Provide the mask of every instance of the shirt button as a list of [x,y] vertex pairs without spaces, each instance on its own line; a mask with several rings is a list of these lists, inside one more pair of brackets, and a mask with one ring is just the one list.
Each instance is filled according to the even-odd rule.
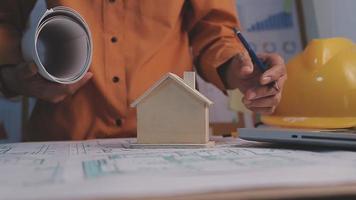
[[112,80],[114,83],[118,83],[120,81],[119,77],[115,76],[112,78]]
[[117,41],[117,36],[116,38],[115,36],[111,38],[111,42],[114,43],[118,42]]
[[117,126],[121,126],[122,124],[122,120],[119,118],[115,120],[115,122]]

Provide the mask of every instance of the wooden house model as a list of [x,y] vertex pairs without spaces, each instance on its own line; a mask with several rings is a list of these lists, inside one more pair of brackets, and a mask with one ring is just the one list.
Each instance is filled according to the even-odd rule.
[[208,107],[213,103],[195,89],[195,72],[184,72],[184,79],[170,72],[164,76],[149,89],[140,97],[130,105],[137,108],[137,144],[148,145],[205,145],[209,143],[209,114]]

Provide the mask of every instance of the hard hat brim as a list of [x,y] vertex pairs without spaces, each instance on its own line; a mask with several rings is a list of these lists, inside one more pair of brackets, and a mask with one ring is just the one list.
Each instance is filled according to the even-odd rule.
[[295,117],[267,116],[263,116],[262,115],[261,120],[264,124],[272,126],[276,126],[292,128],[297,128],[320,129],[332,129],[347,128],[351,128],[356,127],[356,117],[340,117],[336,118],[332,117]]

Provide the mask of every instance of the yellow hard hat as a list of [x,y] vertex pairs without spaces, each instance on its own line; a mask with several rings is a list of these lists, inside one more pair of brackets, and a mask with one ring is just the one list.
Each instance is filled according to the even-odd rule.
[[311,41],[304,51],[289,61],[287,65],[287,70],[288,80],[286,81],[281,101],[273,115],[261,117],[262,122],[268,125],[299,128],[318,128],[324,129],[347,128],[356,127],[356,45],[350,40],[343,38],[331,38],[327,39],[319,39]]

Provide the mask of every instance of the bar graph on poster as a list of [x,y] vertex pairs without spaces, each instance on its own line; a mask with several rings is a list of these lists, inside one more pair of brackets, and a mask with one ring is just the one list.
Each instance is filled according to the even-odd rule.
[[[264,52],[271,53],[278,53],[284,58],[286,62],[302,50],[302,44],[299,23],[298,19],[296,2],[293,0],[237,0],[236,4],[242,31],[254,50],[258,53]],[[229,105],[229,99],[213,86],[202,81],[198,83],[200,91],[209,98],[214,101],[214,105],[211,109],[211,121],[217,121],[232,122],[238,120],[236,114],[228,109]],[[237,98],[233,97],[233,101],[240,101],[240,93]]]
[[287,61],[294,55],[302,50],[299,22],[298,21],[296,5],[295,1],[291,0],[267,0],[263,1],[249,0],[237,0],[237,7],[241,24],[242,24],[243,30],[249,41],[257,52],[279,53]]

